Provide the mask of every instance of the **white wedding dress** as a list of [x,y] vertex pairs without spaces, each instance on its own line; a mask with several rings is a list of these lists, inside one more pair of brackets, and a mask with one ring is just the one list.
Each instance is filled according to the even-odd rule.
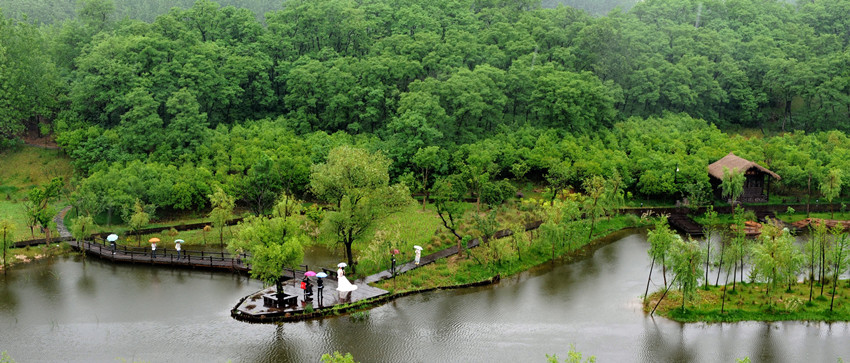
[[342,292],[350,292],[356,290],[358,286],[351,284],[348,280],[344,275],[342,268],[338,269],[338,284],[337,291]]

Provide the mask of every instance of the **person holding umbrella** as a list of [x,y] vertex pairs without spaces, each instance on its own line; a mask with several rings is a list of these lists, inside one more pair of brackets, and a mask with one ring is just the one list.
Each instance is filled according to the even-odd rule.
[[176,241],[175,239],[175,248],[177,255],[177,259],[180,260],[181,256],[181,244],[185,241],[181,239],[177,239]]
[[419,265],[420,263],[421,252],[423,248],[420,246],[416,245],[414,246],[415,252],[415,265]]
[[305,290],[304,293],[304,301],[307,302],[312,301],[312,297],[313,293],[312,288],[312,284],[309,278],[318,275],[313,271],[306,271],[302,282]]
[[316,274],[317,280],[317,293],[318,303],[321,308],[323,305],[323,278],[327,277],[327,273],[321,272]]
[[112,251],[112,255],[115,255],[117,247],[116,244],[117,238],[118,240],[118,235],[113,233],[107,236],[107,240],[108,242],[109,240]]
[[156,258],[156,244],[161,241],[160,240],[159,238],[153,237],[155,238],[151,238],[149,241],[151,244],[152,254],[152,258]]

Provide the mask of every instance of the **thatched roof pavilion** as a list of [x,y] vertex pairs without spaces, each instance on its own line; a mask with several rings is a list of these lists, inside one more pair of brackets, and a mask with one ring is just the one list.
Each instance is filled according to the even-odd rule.
[[769,190],[770,178],[765,184],[765,175],[768,175],[777,180],[781,180],[780,176],[766,168],[752,161],[740,157],[730,152],[729,154],[708,166],[708,172],[711,177],[711,183],[717,197],[721,198],[722,192],[719,186],[723,176],[724,169],[728,169],[731,171],[743,172],[745,176],[745,181],[743,193],[739,199],[742,202],[752,203],[767,202],[769,195]]

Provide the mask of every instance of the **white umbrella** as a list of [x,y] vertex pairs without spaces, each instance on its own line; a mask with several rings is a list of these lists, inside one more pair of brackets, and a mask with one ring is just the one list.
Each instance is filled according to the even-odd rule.
[[342,262],[338,264],[338,267],[345,268],[343,267],[347,267],[347,264],[344,262]]
[[107,241],[112,242],[113,242],[117,241],[118,237],[118,235],[116,234],[111,234],[106,237]]
[[180,239],[178,239],[173,242],[177,243],[184,243],[184,240]]
[[416,245],[413,247],[413,248],[417,250],[421,250],[420,251],[424,249],[420,246]]

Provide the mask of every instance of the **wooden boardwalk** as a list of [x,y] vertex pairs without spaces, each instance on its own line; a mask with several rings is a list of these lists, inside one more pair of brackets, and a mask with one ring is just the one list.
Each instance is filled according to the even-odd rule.
[[705,234],[701,225],[689,217],[685,214],[681,213],[676,214],[671,214],[668,218],[668,222],[670,226],[679,231],[686,234],[693,236],[701,236]]
[[87,256],[92,256],[117,263],[147,264],[151,265],[202,269],[246,273],[250,272],[250,267],[243,262],[242,256],[235,257],[223,252],[213,252],[184,250],[178,257],[176,250],[157,249],[157,256],[153,257],[149,248],[130,248],[122,246],[113,251],[109,245],[89,242],[77,242],[72,240],[67,242],[75,249],[85,252]]
[[[304,290],[300,290],[300,283],[304,276],[304,271],[296,271],[288,270],[293,274],[283,286],[285,295],[294,300],[295,304],[281,308],[264,306],[264,300],[278,293],[274,286],[259,291],[242,299],[231,311],[231,316],[238,320],[253,322],[268,322],[301,320],[315,316],[321,316],[322,312],[328,309],[333,309],[335,305],[350,303],[389,296],[389,292],[385,290],[371,286],[369,284],[392,278],[392,270],[386,270],[351,282],[359,287],[349,294],[343,295],[336,291],[338,281],[330,277],[324,279],[324,291],[322,300],[318,300],[318,290],[315,282],[312,287],[312,301],[305,299]],[[456,245],[421,257],[418,265],[412,261],[396,266],[396,275],[401,274],[429,264],[458,253],[458,246]],[[514,233],[509,230],[500,230],[492,238],[501,238],[510,236]],[[526,225],[526,231],[537,229],[543,222],[534,222]],[[466,247],[471,248],[479,247],[479,239],[472,239]],[[307,313],[308,306],[315,313]]]

